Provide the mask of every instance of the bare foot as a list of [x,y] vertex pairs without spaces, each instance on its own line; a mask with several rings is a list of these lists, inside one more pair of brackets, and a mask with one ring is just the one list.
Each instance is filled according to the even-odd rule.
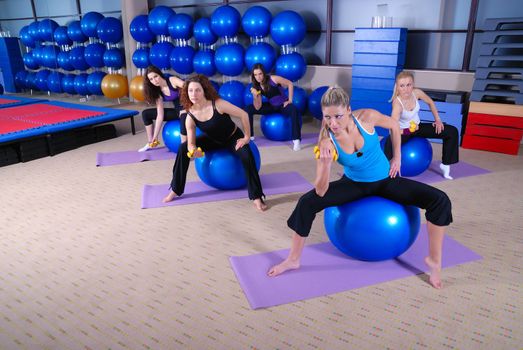
[[258,198],[253,201],[256,208],[258,210],[262,212],[266,210],[267,210],[268,207],[266,203],[260,198]]
[[162,202],[165,203],[167,203],[173,201],[176,196],[176,194],[171,190],[167,196],[163,198]]
[[279,264],[272,267],[271,267],[267,273],[268,276],[273,277],[277,276],[288,270],[299,269],[300,265],[299,261],[292,261],[288,259],[285,260]]
[[441,289],[442,288],[441,275],[441,265],[433,261],[430,257],[426,257],[424,260],[426,265],[430,268],[429,277],[429,282],[433,287],[437,289]]

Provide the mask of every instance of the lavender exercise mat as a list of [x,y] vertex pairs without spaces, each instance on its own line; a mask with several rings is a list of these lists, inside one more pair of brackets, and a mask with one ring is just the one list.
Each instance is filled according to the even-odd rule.
[[[243,198],[248,198],[247,189],[231,190],[219,190],[209,186],[199,181],[194,182],[189,182],[186,184],[185,193],[180,197],[169,203],[163,203],[162,200],[169,192],[169,184],[157,185],[144,185],[142,196],[142,204],[141,208],[154,208],[168,206],[183,205],[206,202],[229,200]],[[282,173],[261,174],[260,177],[265,195],[271,195],[296,192],[305,192],[310,190],[313,186],[304,178],[296,172],[284,172]]]
[[[461,161],[455,164],[452,164],[450,174],[455,180],[462,178],[490,173],[490,171]],[[442,176],[442,173],[439,167],[442,161],[433,161],[427,170],[418,176],[410,177],[409,178],[414,180],[428,184],[433,183],[444,181],[449,181]]]
[[[426,267],[423,261],[428,252],[428,236],[426,230],[426,225],[422,225],[420,232],[417,239],[407,252],[396,259],[380,262],[366,262],[352,259],[340,252],[329,242],[305,246],[302,257],[300,269],[287,272],[277,277],[268,277],[266,273],[270,267],[282,261],[288,255],[288,249],[247,256],[235,257],[230,257],[230,262],[238,280],[247,298],[251,308],[255,309],[268,307],[331,294],[372,285],[419,274],[426,271]],[[443,245],[443,268],[449,267],[481,259],[479,255],[461,244],[450,237],[446,236]],[[443,275],[443,285],[445,288],[445,280]]]
[[97,166],[104,166],[125,164],[143,162],[143,161],[162,160],[175,159],[176,153],[170,152],[168,148],[164,147],[160,147],[143,152],[133,151],[127,151],[104,153],[98,153],[96,163]]

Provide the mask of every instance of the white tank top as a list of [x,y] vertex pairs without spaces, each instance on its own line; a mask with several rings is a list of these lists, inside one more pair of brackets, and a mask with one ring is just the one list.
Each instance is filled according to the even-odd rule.
[[410,111],[406,109],[398,95],[397,98],[402,107],[403,108],[400,116],[399,123],[400,129],[408,129],[410,126],[410,122],[413,121],[418,125],[420,124],[420,120],[418,112],[419,112],[420,108],[420,106],[416,97],[413,92],[412,97],[415,101],[415,105],[413,109],[413,110]]

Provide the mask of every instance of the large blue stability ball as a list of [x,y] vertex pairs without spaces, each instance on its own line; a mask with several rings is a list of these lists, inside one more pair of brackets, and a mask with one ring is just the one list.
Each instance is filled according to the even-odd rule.
[[41,53],[42,53],[41,60],[42,65],[49,68],[58,68],[57,57],[57,56],[60,51],[59,47],[55,45],[48,45],[43,47]]
[[419,137],[413,137],[401,146],[401,175],[409,177],[419,175],[428,169],[432,161],[433,151],[430,143],[427,139]]
[[53,35],[54,39],[58,45],[65,46],[72,45],[73,42],[69,37],[67,33],[67,27],[65,26],[61,26],[57,28],[56,28]]
[[157,6],[150,11],[148,18],[148,25],[151,31],[156,35],[169,35],[168,26],[168,22],[171,16],[173,16],[176,14],[174,10],[166,6]]
[[276,75],[280,75],[293,82],[298,80],[303,77],[306,71],[306,64],[305,60],[302,55],[296,52],[290,53],[279,56],[276,62]]
[[273,47],[269,44],[264,42],[260,42],[249,46],[245,53],[245,65],[248,71],[252,71],[252,68],[255,64],[260,63],[262,64],[266,72],[272,71],[276,58],[276,53]]
[[[247,184],[247,180],[245,176],[244,169],[240,159],[236,154],[226,149],[220,149],[216,150],[206,151],[203,157],[195,159],[195,165],[197,173],[202,181],[209,186],[222,190],[230,190],[244,188]],[[250,147],[254,156],[256,167],[259,171],[261,164],[260,153],[254,142],[250,142],[248,146]]]
[[35,84],[38,89],[42,91],[47,91],[48,89],[48,77],[50,73],[50,71],[46,69],[42,69],[44,70],[39,70],[36,74],[35,80]]
[[[301,115],[305,113],[307,106],[307,95],[306,91],[302,88],[297,86],[294,86],[293,91],[293,98],[292,102],[298,110]],[[288,89],[286,89],[285,92],[288,97]]]
[[54,32],[59,26],[57,22],[53,20],[49,19],[44,19],[38,23],[38,35],[41,41],[50,41],[50,42],[54,41],[54,37],[53,36]]
[[229,5],[225,5],[219,7],[215,9],[211,16],[211,28],[214,33],[220,37],[235,37],[238,31],[241,19],[241,16],[238,10],[233,7]]
[[304,39],[306,31],[306,26],[302,17],[296,11],[286,10],[288,11],[283,11],[277,14],[273,19],[270,26],[270,30],[272,38],[278,45],[288,45],[295,46],[301,42]]
[[151,48],[149,52],[149,59],[151,64],[161,69],[171,69],[170,60],[170,54],[174,47],[170,42],[159,42],[154,44]]
[[244,51],[243,46],[237,43],[229,43],[231,44],[222,45],[216,50],[215,57],[215,64],[217,69],[221,74],[229,76],[235,76],[239,75],[243,72],[244,68]]
[[34,48],[36,45],[35,39],[29,34],[29,25],[22,27],[19,32],[20,41],[27,47]]
[[112,17],[106,17],[100,21],[97,27],[97,33],[98,37],[102,42],[107,43],[111,43],[115,44],[121,41],[123,37],[123,30],[121,21],[116,18]]
[[292,122],[290,117],[280,113],[274,113],[272,114],[262,115],[260,122],[261,129],[263,134],[267,139],[275,141],[288,141],[292,140]]
[[215,54],[214,50],[209,49],[207,50],[200,50],[196,52],[193,58],[193,67],[195,72],[199,74],[203,74],[209,77],[214,75],[217,70],[214,61]]
[[39,65],[32,52],[33,51],[23,54],[23,61],[25,66],[30,69],[38,69],[39,67]]
[[69,94],[74,95],[76,94],[76,91],[74,86],[74,82],[76,77],[76,75],[72,74],[65,74],[63,78],[62,79],[62,87],[63,91]]
[[104,19],[104,15],[100,14],[102,13],[92,11],[85,14],[80,21],[81,27],[82,32],[87,36],[96,38],[98,34],[97,33],[97,27],[100,22]]
[[70,52],[68,51],[60,51],[57,56],[57,62],[59,67],[67,71],[72,71],[76,68],[71,64],[70,59]]
[[272,18],[271,12],[264,7],[260,6],[252,6],[245,12],[242,18],[242,26],[245,33],[251,37],[264,37],[268,35],[270,31],[270,25]]
[[193,34],[196,41],[202,44],[210,45],[214,44],[217,40],[216,34],[212,31],[211,26],[211,19],[204,17],[197,20],[194,25],[193,30]]
[[148,43],[153,41],[155,37],[154,33],[150,29],[148,23],[148,15],[138,15],[131,21],[130,26],[130,33],[134,40],[141,43]]
[[170,36],[174,39],[180,39],[187,40],[191,38],[193,33],[193,21],[192,17],[187,14],[176,14],[168,19],[168,29]]
[[52,92],[57,93],[61,93],[63,92],[62,83],[63,73],[54,71],[48,75],[48,89]]
[[74,20],[76,21],[71,21],[67,26],[67,33],[69,37],[73,42],[77,42],[82,43],[86,41],[87,41],[88,37],[82,32],[81,27],[81,22],[78,20]]
[[72,49],[69,53],[69,60],[71,64],[75,69],[80,70],[86,70],[91,67],[87,64],[84,54],[85,52],[85,47],[83,46],[77,46]]
[[89,74],[86,81],[86,87],[90,94],[102,96],[103,92],[101,88],[101,85],[103,78],[108,74],[102,71],[96,71]]
[[38,31],[39,23],[38,21],[34,21],[28,25],[28,34],[32,37],[35,42],[37,42],[41,41]]
[[100,43],[92,43],[85,46],[84,56],[85,60],[90,67],[100,68],[104,66],[104,54],[106,50],[105,46]]
[[90,93],[87,87],[87,82],[88,76],[85,72],[80,74],[76,75],[74,79],[74,89],[78,95],[89,95]]
[[132,60],[134,64],[137,68],[146,68],[150,65],[149,58],[149,48],[147,47],[143,47],[136,50],[135,51],[132,56]]
[[322,86],[317,88],[309,95],[308,104],[308,108],[311,113],[316,119],[321,120],[322,120],[323,116],[321,106],[321,100],[324,93],[328,90],[328,86]]
[[324,214],[324,225],[329,238],[335,247],[345,254],[355,259],[367,261],[379,261],[391,259],[399,256],[407,250],[414,242],[419,232],[420,224],[420,217],[419,208],[412,206],[405,206],[381,197],[371,196],[344,205],[326,208]]
[[243,98],[244,90],[244,86],[241,82],[236,80],[232,80],[224,83],[218,90],[220,97],[236,106],[240,108],[244,108],[244,96]]
[[171,66],[177,73],[182,74],[186,74],[184,75],[191,74],[194,70],[193,63],[193,59],[195,55],[195,49],[191,46],[175,46],[171,52],[170,57],[170,62]]
[[123,67],[125,63],[125,58],[123,53],[121,49],[113,47],[105,51],[103,55],[103,61],[105,66],[116,69],[119,69]]
[[[180,124],[180,120],[172,120],[166,122],[163,127],[162,132],[162,138],[165,145],[171,152],[177,153],[181,143]],[[200,129],[196,127],[196,137],[200,136],[202,133]]]

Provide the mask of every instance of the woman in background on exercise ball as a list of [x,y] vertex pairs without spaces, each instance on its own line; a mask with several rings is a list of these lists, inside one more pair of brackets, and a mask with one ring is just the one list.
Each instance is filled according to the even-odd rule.
[[[442,163],[439,165],[443,175],[446,179],[453,179],[450,175],[450,165],[458,162],[459,158],[459,137],[457,128],[452,125],[445,125],[441,120],[433,100],[424,92],[420,89],[414,87],[414,78],[411,72],[401,71],[396,78],[393,95],[390,101],[392,104],[392,112],[391,117],[399,122],[400,129],[402,130],[401,141],[402,145],[412,137],[433,138],[442,139],[443,143],[442,152]],[[420,109],[419,98],[429,106],[435,121],[432,123],[422,123],[418,113]],[[390,138],[385,142],[385,153],[388,159],[392,159],[392,148]]]
[[[147,104],[155,104],[156,108],[145,109],[142,113],[142,117],[145,127],[148,141],[145,146],[139,149],[140,153],[156,147],[160,144],[158,139],[161,132],[164,121],[176,120],[180,118],[179,114],[181,109],[179,99],[179,89],[183,87],[184,81],[176,76],[166,77],[156,66],[150,66],[146,69],[144,81],[144,97]],[[186,135],[185,127],[182,119],[180,125],[180,135]],[[173,108],[165,108],[164,102],[173,102]],[[156,120],[156,124],[152,125],[154,120]]]
[[[318,142],[316,172],[315,188],[301,197],[286,224],[294,231],[289,256],[281,263],[272,267],[268,272],[268,276],[276,276],[288,270],[300,268],[300,259],[306,238],[309,234],[314,219],[317,213],[328,207],[340,205],[373,195],[382,197],[404,205],[412,205],[425,209],[429,239],[429,255],[424,259],[430,270],[429,283],[437,289],[441,288],[441,270],[442,248],[445,227],[452,222],[451,203],[446,194],[440,190],[425,184],[397,176],[401,165],[400,136],[397,122],[373,109],[360,109],[352,112],[349,103],[349,97],[343,89],[331,86],[323,96],[321,101],[323,120]],[[390,129],[395,154],[389,163],[380,147],[376,126]],[[329,183],[331,167],[334,157],[344,168],[344,174],[339,180]]]
[[[254,139],[254,128],[253,126],[254,114],[260,114],[281,113],[291,118],[292,130],[293,150],[298,152],[301,148],[300,142],[301,140],[301,118],[296,107],[292,104],[294,88],[292,82],[280,76],[274,75],[267,75],[261,62],[253,65],[251,76],[252,87],[251,92],[253,96],[253,104],[246,106],[245,109],[249,117],[250,125],[251,139]],[[284,93],[283,88],[288,88],[288,98]],[[268,99],[268,102],[262,102],[262,95]]]

